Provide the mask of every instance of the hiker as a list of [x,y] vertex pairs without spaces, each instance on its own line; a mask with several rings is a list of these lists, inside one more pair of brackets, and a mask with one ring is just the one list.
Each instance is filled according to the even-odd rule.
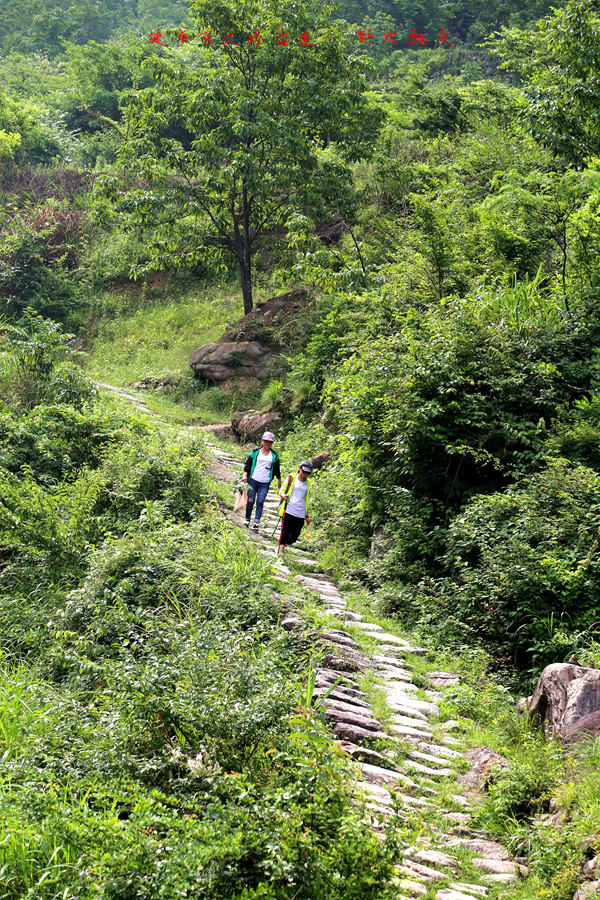
[[249,527],[255,499],[256,499],[256,507],[255,518],[251,529],[258,531],[264,503],[271,481],[275,476],[278,480],[278,491],[282,486],[279,455],[271,448],[276,437],[270,432],[266,432],[262,435],[261,446],[251,451],[245,463],[243,481],[249,484],[244,526]]
[[309,482],[308,478],[313,473],[313,467],[311,461],[304,461],[299,466],[297,473],[290,473],[286,478],[284,488],[279,492],[282,499],[282,505],[280,509],[280,515],[283,511],[283,520],[278,549],[278,554],[282,553],[285,547],[295,543],[299,536],[305,521],[308,525],[312,524],[308,515]]

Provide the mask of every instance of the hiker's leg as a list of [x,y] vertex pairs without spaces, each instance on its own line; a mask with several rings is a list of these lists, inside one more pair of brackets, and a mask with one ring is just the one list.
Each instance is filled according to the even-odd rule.
[[269,489],[269,483],[258,483],[258,486],[256,490],[256,503],[255,522],[259,523],[261,518],[265,499]]
[[249,478],[248,481],[247,502],[245,510],[245,517],[248,522],[250,522],[253,507],[256,494],[256,490],[257,484],[252,478]]

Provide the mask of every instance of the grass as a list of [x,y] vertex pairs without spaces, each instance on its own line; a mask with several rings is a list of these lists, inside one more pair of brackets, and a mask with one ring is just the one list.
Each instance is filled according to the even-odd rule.
[[189,356],[195,349],[220,337],[225,328],[243,315],[243,304],[237,283],[191,287],[167,280],[160,287],[133,299],[122,300],[118,294],[98,305],[98,310],[83,329],[94,335],[88,348],[85,369],[94,380],[120,387],[128,387],[146,378],[174,377],[177,383],[164,391],[142,390],[136,394],[155,413],[176,424],[215,423],[229,420],[234,407],[241,401],[238,393],[228,394],[215,387],[204,387],[194,379],[189,364]]
[[168,290],[168,286],[148,299],[135,309],[117,318],[106,317],[95,322],[96,336],[90,349],[90,356],[86,368],[93,377],[121,386],[143,378],[186,373],[189,355],[199,346],[217,339],[225,328],[243,314],[241,294],[231,285],[217,287],[191,287]]

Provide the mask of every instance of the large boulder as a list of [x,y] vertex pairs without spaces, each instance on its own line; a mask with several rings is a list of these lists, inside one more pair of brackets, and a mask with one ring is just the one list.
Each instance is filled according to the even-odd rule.
[[272,298],[265,303],[257,306],[252,312],[231,325],[218,340],[201,346],[190,355],[189,362],[195,377],[209,384],[217,385],[227,391],[235,387],[244,393],[259,386],[269,375],[272,362],[282,349],[295,329],[303,328],[302,313],[308,303],[305,290],[296,290]]
[[263,347],[256,341],[227,341],[225,342],[213,342],[202,346],[192,353],[189,360],[189,364],[193,371],[195,377],[210,383],[221,384],[228,382],[232,377],[250,379],[257,384],[268,375],[271,355],[267,349]]
[[521,702],[520,709],[542,725],[549,736],[572,742],[586,734],[600,734],[600,670],[584,667],[570,663],[558,663],[546,666],[541,675],[533,695]]
[[265,431],[270,431],[275,432],[281,424],[283,420],[281,415],[276,412],[258,412],[253,410],[248,412],[239,418],[234,414],[231,426],[234,433],[240,440],[259,440]]

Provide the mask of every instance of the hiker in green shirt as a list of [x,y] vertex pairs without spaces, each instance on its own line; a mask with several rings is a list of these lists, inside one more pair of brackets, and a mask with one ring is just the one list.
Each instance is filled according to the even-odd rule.
[[279,455],[271,448],[275,437],[271,432],[265,432],[262,436],[261,447],[253,449],[250,453],[245,463],[243,481],[249,484],[244,526],[249,528],[253,506],[256,499],[256,507],[255,518],[251,529],[258,531],[265,499],[267,495],[271,481],[275,476],[278,480],[278,490],[282,486]]

